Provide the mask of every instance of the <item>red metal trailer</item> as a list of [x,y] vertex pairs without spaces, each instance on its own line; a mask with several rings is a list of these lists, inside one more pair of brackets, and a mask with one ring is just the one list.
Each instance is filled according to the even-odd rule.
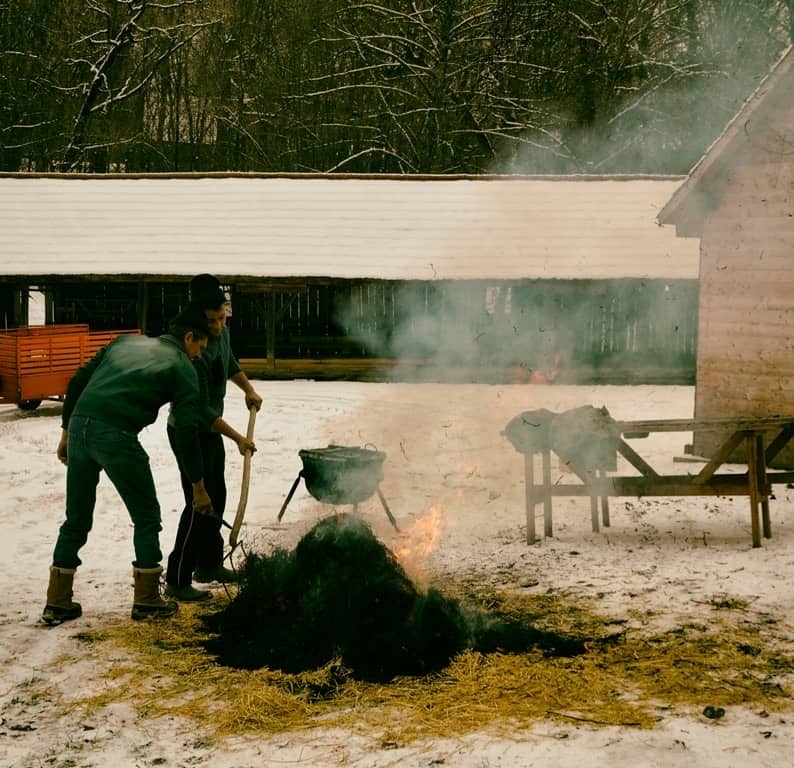
[[121,334],[141,334],[139,329],[126,330],[90,331],[88,324],[59,324],[61,325],[27,326],[0,331],[0,404],[15,403],[22,409],[33,410],[45,399],[63,399],[70,380],[78,368],[93,357],[97,351]]

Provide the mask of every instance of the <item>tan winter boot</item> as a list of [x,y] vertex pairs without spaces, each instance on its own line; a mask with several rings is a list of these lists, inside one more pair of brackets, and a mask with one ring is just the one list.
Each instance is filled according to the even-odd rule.
[[46,605],[42,615],[42,620],[47,624],[54,626],[79,617],[82,612],[81,605],[72,600],[73,590],[73,580],[76,569],[59,568],[53,565],[50,569],[50,574],[46,600]]
[[132,620],[139,620],[151,617],[169,617],[178,611],[178,604],[174,601],[163,600],[160,593],[160,578],[163,568],[158,566],[153,568],[133,568],[134,584],[134,600],[131,615]]

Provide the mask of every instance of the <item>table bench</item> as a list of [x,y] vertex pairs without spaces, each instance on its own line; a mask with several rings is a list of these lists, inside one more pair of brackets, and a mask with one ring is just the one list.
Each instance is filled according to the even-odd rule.
[[[611,430],[616,450],[640,474],[636,475],[610,475],[606,469],[581,466],[567,457],[559,457],[579,479],[580,483],[551,483],[551,447],[547,444],[537,449],[513,446],[524,455],[527,543],[536,542],[535,507],[542,502],[544,510],[544,536],[553,537],[552,497],[557,496],[586,496],[590,498],[592,531],[599,532],[599,502],[601,511],[601,525],[610,526],[608,496],[714,496],[743,495],[749,497],[753,548],[761,546],[761,535],[771,539],[769,500],[772,484],[794,482],[794,471],[768,471],[769,465],[794,436],[794,415],[760,418],[675,419],[613,422]],[[660,432],[689,432],[714,431],[724,435],[718,448],[697,474],[672,475],[658,473],[627,441]],[[719,469],[743,443],[746,454],[747,471],[743,473],[718,473]],[[535,481],[535,459],[539,454],[541,467],[540,482]]]

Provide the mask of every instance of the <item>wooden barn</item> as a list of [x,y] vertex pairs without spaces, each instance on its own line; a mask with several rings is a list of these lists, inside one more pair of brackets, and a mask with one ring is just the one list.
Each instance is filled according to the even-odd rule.
[[252,376],[285,377],[429,378],[486,381],[693,381],[697,339],[697,241],[677,238],[673,229],[658,226],[657,214],[684,180],[679,177],[361,176],[209,174],[205,175],[100,176],[7,174],[0,176],[0,327],[25,324],[28,293],[38,290],[45,297],[46,323],[88,322],[93,329],[140,328],[150,335],[162,332],[187,299],[187,279],[198,271],[216,273],[227,287],[233,309],[230,324],[235,352]]
[[[699,319],[695,408],[695,418],[736,417],[758,417],[794,414],[794,53],[790,47],[660,212],[660,224],[675,224],[679,236],[700,238],[700,270]],[[719,437],[713,433],[696,433],[693,448],[696,454],[710,456]],[[776,465],[794,467],[794,453],[789,448]]]

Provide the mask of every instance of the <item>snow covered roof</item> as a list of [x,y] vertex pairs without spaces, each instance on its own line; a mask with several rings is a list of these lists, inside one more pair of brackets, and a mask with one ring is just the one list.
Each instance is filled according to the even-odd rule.
[[618,278],[623,277],[697,278],[699,241],[676,238],[674,228],[659,227],[655,218],[683,181],[682,177],[484,177],[304,176],[224,174],[194,175],[105,176],[0,174],[0,276],[83,275],[140,275],[185,276],[206,270],[227,277],[293,278],[298,277],[414,279]]

